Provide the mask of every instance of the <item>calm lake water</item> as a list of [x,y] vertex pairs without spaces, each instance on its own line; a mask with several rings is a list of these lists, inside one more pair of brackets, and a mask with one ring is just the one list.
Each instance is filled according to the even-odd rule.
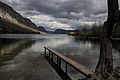
[[[97,64],[99,56],[100,49],[100,45],[98,41],[92,41],[82,40],[77,37],[78,38],[72,37],[74,36],[62,35],[46,35],[28,34],[29,35],[23,34],[9,34],[5,35],[0,35],[0,73],[5,72],[3,69],[8,69],[6,70],[11,72],[14,71],[15,67],[12,67],[18,65],[21,63],[26,62],[26,63],[32,59],[44,54],[44,46],[47,46],[52,48],[56,50],[66,56],[88,67],[93,70],[94,70]],[[120,66],[120,41],[117,41],[113,42],[114,47],[113,51],[114,55],[114,66]],[[71,67],[69,65],[69,69],[68,72],[70,76],[74,79],[79,79],[77,78],[81,77],[79,73]],[[62,67],[64,71],[64,62],[62,66]],[[27,68],[27,65],[23,66]],[[10,80],[14,80],[16,79],[12,79]],[[22,80],[24,79],[20,79],[18,80]],[[21,73],[16,73],[19,74]],[[4,80],[3,77],[2,79]]]

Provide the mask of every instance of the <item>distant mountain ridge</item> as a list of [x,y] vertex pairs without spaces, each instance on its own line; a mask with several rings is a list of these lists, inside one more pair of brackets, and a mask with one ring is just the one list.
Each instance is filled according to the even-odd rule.
[[0,3],[0,29],[1,27],[0,32],[3,33],[43,33],[38,30],[36,25],[30,20],[26,18],[25,18],[17,12],[14,10],[13,9],[13,8],[1,2]]
[[67,34],[71,32],[75,32],[75,30],[71,30],[59,29],[54,30],[56,31],[52,31],[46,30],[43,26],[39,26],[38,28],[40,31],[52,34]]
[[66,30],[62,29],[58,29],[54,31],[53,34],[68,34],[70,32],[74,32],[76,30]]
[[47,32],[45,28],[43,26],[39,26],[38,29],[39,30],[43,32]]

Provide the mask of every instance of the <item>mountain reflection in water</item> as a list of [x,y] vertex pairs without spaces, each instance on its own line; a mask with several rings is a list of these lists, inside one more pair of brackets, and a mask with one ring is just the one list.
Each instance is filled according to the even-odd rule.
[[16,39],[1,39],[0,42],[0,65],[6,64],[3,62],[11,60],[17,55],[19,54],[17,53],[19,53],[24,49],[30,47],[34,42],[35,41],[27,40],[22,40],[18,39],[20,40]]

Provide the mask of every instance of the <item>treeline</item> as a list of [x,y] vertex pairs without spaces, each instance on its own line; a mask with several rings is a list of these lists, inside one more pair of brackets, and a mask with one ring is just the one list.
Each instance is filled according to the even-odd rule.
[[[94,24],[90,26],[88,25],[83,25],[82,29],[81,27],[80,27],[75,30],[75,32],[68,33],[69,35],[78,36],[86,38],[91,37],[100,37],[101,34],[102,36],[103,30],[103,25],[102,24],[100,25],[96,25]],[[120,28],[120,24],[117,24],[116,28],[115,28],[113,33],[113,37],[118,38],[120,38],[120,30],[119,26]],[[86,28],[86,26],[87,26],[87,27]]]
[[76,35],[75,33],[76,36],[87,37],[98,37],[102,34],[103,30],[103,29],[102,25],[92,25],[94,26],[89,26],[92,28],[87,28],[85,27],[81,29],[76,29]]

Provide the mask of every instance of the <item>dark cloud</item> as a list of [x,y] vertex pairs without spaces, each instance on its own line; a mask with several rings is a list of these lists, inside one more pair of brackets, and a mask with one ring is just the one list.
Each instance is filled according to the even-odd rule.
[[[84,22],[88,22],[92,21],[90,22],[97,20],[101,17],[104,21],[106,19],[107,13],[107,9],[106,2],[107,0],[0,0],[0,1],[5,2],[5,3],[10,5],[16,10],[22,14],[24,16],[29,18],[29,17],[41,14],[41,15],[43,14],[51,17],[54,18],[54,21],[56,21],[62,24],[62,23],[64,24],[68,24],[75,22],[73,23],[79,22],[76,24],[80,24],[79,21]],[[53,18],[52,20],[48,20],[51,22],[53,21]],[[37,17],[33,18],[36,19],[36,18]],[[37,20],[32,20],[35,21]],[[10,2],[12,1],[12,3]],[[41,24],[43,24],[42,22]]]
[[[21,8],[21,11],[25,10],[29,12],[26,12],[27,15],[27,13],[30,14],[29,11],[27,10],[34,10],[34,11],[42,13],[47,15],[51,15],[55,17],[62,18],[66,18],[71,19],[78,18],[87,17],[89,18],[91,14],[99,15],[100,14],[106,13],[107,11],[106,12],[105,1],[103,0],[101,0],[101,2],[103,1],[104,3],[99,4],[95,2],[97,1],[93,0],[16,0],[18,1],[13,0],[12,2],[13,7],[18,8],[15,10],[19,9],[20,10]],[[80,16],[81,15],[76,16],[78,15],[76,14],[84,14]],[[70,13],[73,13],[74,11],[74,15]],[[31,15],[33,15],[32,12]],[[102,4],[104,5],[101,5]]]

